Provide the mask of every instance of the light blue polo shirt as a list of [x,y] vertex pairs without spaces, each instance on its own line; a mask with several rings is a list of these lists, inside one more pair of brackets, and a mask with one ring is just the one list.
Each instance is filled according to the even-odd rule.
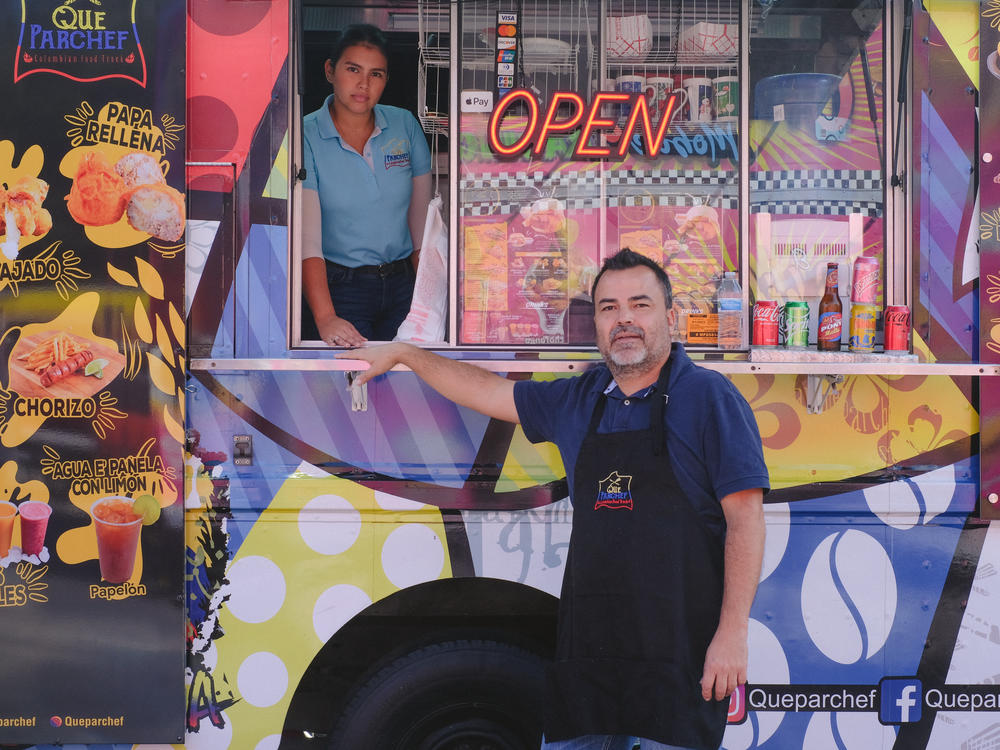
[[318,191],[321,206],[323,255],[328,260],[349,267],[384,264],[406,257],[414,251],[407,221],[412,188],[412,179],[430,172],[430,155],[424,134],[417,120],[408,110],[381,104],[375,106],[375,129],[362,155],[342,141],[329,114],[330,94],[320,109],[307,115],[303,121],[305,178],[303,188]]

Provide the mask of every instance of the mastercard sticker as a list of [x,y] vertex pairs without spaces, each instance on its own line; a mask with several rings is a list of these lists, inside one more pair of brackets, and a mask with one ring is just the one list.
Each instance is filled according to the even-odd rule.
[[516,26],[509,24],[503,24],[505,25],[500,25],[497,29],[498,36],[505,37],[511,37],[515,36],[516,32]]

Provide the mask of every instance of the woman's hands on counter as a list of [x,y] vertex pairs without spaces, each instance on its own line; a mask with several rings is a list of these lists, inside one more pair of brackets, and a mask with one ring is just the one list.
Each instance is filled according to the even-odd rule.
[[357,347],[366,343],[367,339],[358,332],[354,325],[344,318],[339,317],[334,313],[316,320],[317,327],[323,341],[332,346],[349,347]]

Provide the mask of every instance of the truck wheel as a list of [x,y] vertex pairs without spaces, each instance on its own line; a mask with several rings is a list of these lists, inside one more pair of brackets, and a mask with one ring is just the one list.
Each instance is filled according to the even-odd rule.
[[538,750],[541,738],[541,715],[544,666],[540,657],[526,650],[494,641],[460,640],[426,646],[399,658],[377,673],[354,694],[331,734],[331,750],[357,750],[361,748],[377,748],[381,750]]

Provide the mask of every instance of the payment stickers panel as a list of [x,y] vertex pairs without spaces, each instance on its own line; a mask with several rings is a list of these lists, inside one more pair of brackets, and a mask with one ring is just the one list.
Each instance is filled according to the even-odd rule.
[[103,3],[68,0],[35,0],[0,6],[0,91],[5,111],[0,150],[0,604],[8,647],[0,672],[7,687],[0,708],[0,743],[181,742],[184,722],[182,467],[185,324],[184,301],[185,3],[142,0]]
[[517,72],[520,68],[518,58],[520,34],[518,28],[518,14],[511,12],[498,12],[496,20],[495,79],[495,100],[499,100],[514,88],[517,77]]

